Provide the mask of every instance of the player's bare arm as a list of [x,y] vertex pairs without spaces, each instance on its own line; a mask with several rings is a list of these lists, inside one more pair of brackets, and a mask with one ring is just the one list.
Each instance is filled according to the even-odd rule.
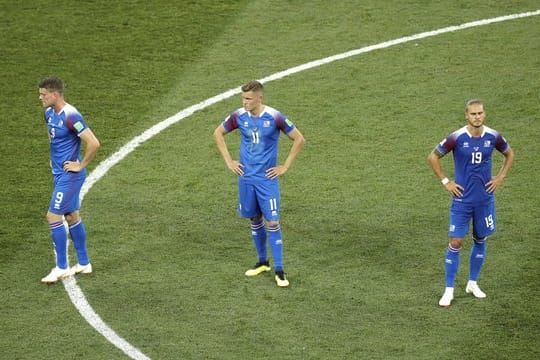
[[213,136],[219,150],[228,168],[236,174],[236,175],[241,176],[244,174],[243,168],[243,164],[242,164],[237,160],[233,160],[231,156],[225,141],[225,134],[227,133],[224,127],[220,124],[215,130]]
[[300,131],[296,127],[288,136],[293,142],[291,149],[287,158],[283,164],[271,168],[266,171],[266,177],[272,179],[276,178],[286,173],[292,165],[296,158],[300,152],[305,142],[305,139]]
[[100,142],[91,130],[92,129],[86,129],[80,136],[81,140],[85,143],[85,147],[84,156],[81,162],[75,161],[68,161],[64,162],[63,167],[64,171],[69,172],[79,172],[85,168],[93,159],[100,146]]
[[[428,161],[434,172],[441,181],[447,178],[444,173],[440,160],[443,156],[436,148],[428,155]],[[443,184],[447,191],[449,191],[453,196],[460,197],[463,195],[464,188],[460,185],[456,183],[452,180],[450,180]]]
[[509,147],[504,154],[504,161],[501,169],[498,174],[491,179],[486,185],[486,189],[489,193],[493,193],[503,182],[509,170],[513,164],[515,155],[513,149]]

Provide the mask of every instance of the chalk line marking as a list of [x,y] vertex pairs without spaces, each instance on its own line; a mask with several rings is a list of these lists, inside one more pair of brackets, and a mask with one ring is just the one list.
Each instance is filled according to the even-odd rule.
[[[81,201],[95,183],[101,179],[109,170],[142,144],[170,126],[188,117],[194,113],[240,93],[242,88],[238,87],[224,92],[185,109],[153,126],[134,138],[112,155],[100,163],[87,178],[81,190]],[[417,40],[466,29],[511,20],[540,15],[540,10],[528,12],[475,21],[455,26],[451,26],[432,31],[417,34],[365,47],[306,63],[271,75],[259,80],[264,83],[284,78],[293,74],[361,54]],[[63,280],[64,286],[73,304],[88,323],[111,343],[130,357],[137,360],[151,360],[145,354],[118,335],[105,323],[89,304],[74,277]]]

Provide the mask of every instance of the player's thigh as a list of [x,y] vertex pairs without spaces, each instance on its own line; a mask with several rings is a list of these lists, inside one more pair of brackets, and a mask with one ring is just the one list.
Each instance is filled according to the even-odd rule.
[[256,189],[258,202],[259,206],[266,221],[279,221],[280,215],[280,189],[278,181],[268,181],[258,184]]
[[80,209],[80,192],[85,179],[84,174],[76,173],[67,173],[65,174],[57,175],[55,178],[53,191],[50,199],[49,212],[61,215],[74,212]]
[[473,220],[473,231],[474,235],[480,238],[486,237],[494,233],[496,230],[497,221],[494,200],[484,206],[480,206],[475,208]]
[[469,225],[472,219],[473,213],[473,208],[469,206],[457,202],[453,202],[450,209],[449,222],[449,227],[448,236],[451,238],[464,238],[469,231]]
[[241,179],[239,179],[238,184],[239,195],[238,208],[238,212],[242,217],[251,218],[258,217],[261,215],[261,211],[258,205],[256,193],[255,188],[252,184],[247,183]]

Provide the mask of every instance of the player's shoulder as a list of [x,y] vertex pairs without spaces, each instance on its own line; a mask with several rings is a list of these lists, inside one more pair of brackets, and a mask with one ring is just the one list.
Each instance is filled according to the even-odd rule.
[[465,136],[467,137],[471,136],[469,134],[466,126],[464,126],[454,131],[447,136],[446,140],[451,140],[456,141],[461,138]]
[[72,105],[68,103],[66,103],[62,110],[66,115],[76,115],[81,116],[80,112]]
[[462,140],[464,136],[469,137],[466,126],[454,131],[444,138],[437,146],[438,151],[443,155],[450,151]]
[[261,116],[261,118],[265,119],[266,120],[270,120],[277,124],[279,125],[277,126],[282,126],[287,122],[287,118],[286,117],[283,113],[276,109],[270,106],[266,105]]
[[484,127],[484,133],[492,136],[496,137],[500,136],[500,132],[492,128],[485,126]]
[[263,112],[269,115],[274,118],[280,118],[285,116],[278,110],[273,107],[266,105],[265,106]]
[[467,126],[464,126],[454,131],[451,135],[455,136],[456,137],[460,137],[460,136],[468,134],[468,131]]
[[239,118],[248,113],[247,112],[243,107],[240,107],[229,114],[228,119],[231,118]]
[[67,122],[68,124],[72,124],[76,122],[84,121],[82,114],[76,109],[73,105],[66,103],[59,113],[59,116],[63,117]]

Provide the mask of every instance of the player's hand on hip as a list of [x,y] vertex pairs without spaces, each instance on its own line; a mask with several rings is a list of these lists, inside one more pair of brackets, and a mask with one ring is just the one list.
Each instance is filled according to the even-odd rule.
[[503,178],[499,177],[494,177],[487,183],[486,184],[486,191],[489,193],[493,193],[501,184],[503,180]]
[[266,171],[266,177],[270,179],[274,179],[284,174],[288,169],[286,166],[282,165],[278,165],[278,166],[270,168]]
[[80,172],[83,168],[80,162],[67,161],[63,163],[63,168],[65,172]]
[[454,182],[455,181],[451,181],[444,185],[445,187],[453,196],[458,197],[462,197],[463,195],[464,188],[460,185]]
[[245,173],[244,172],[242,168],[245,166],[238,161],[234,160],[229,164],[228,165],[229,169],[235,173],[236,175],[241,176]]

